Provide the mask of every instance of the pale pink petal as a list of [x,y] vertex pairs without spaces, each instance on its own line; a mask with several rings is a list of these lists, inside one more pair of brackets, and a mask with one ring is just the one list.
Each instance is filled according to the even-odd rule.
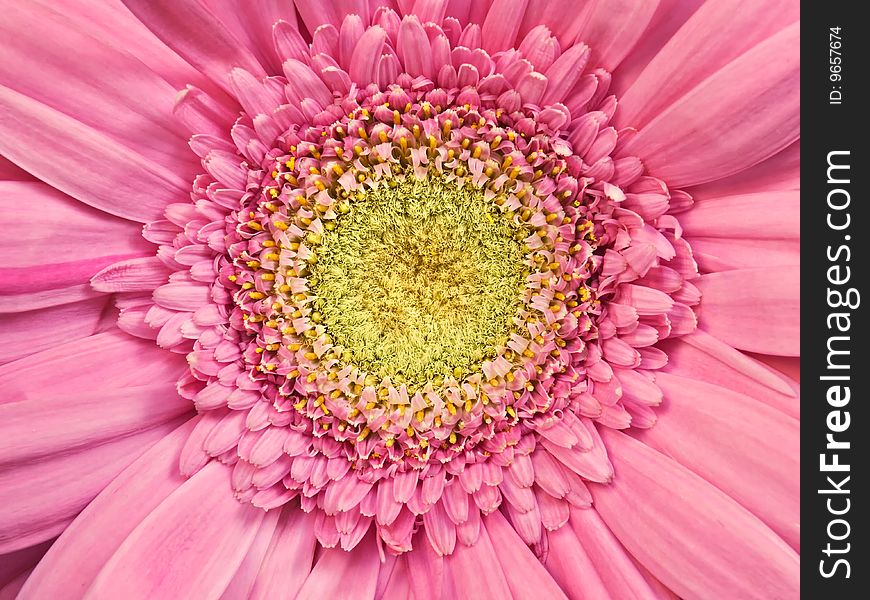
[[517,600],[535,600],[539,598],[566,598],[565,594],[553,578],[523,542],[500,511],[495,511],[483,520],[485,533],[489,538],[499,563],[504,566],[502,570],[513,598]]
[[188,194],[189,183],[183,177],[152,162],[128,147],[60,112],[0,85],[0,152],[47,183],[83,202],[111,214],[143,222],[160,218],[166,205]]
[[520,28],[522,18],[525,13],[529,0],[494,0],[491,4],[481,28],[482,47],[491,54],[511,48],[516,46],[517,34]]
[[0,513],[0,554],[29,546],[51,538],[62,532],[79,512],[121,471],[152,445],[178,425],[169,423],[83,451],[60,455],[37,462],[5,466],[0,472],[0,502],[4,508]]
[[[147,159],[190,179],[194,176],[198,163],[172,121],[171,113],[175,92],[173,86],[131,55],[89,35],[54,11],[33,3],[26,7],[13,5],[4,10],[4,18],[0,27],[0,36],[7,39],[0,62],[0,83],[67,115],[125,145],[135,149]],[[70,51],[75,52],[79,60],[70,60]]]
[[219,596],[229,583],[253,542],[266,512],[236,500],[229,492],[229,469],[220,463],[212,462],[184,483],[157,506],[130,534],[106,563],[87,592],[86,598],[117,596],[131,599],[165,597]]
[[[0,404],[0,464],[33,460],[56,454],[95,446],[108,440],[129,435],[177,418],[191,411],[190,401],[179,397],[173,381],[160,384],[144,385],[80,394],[44,394],[23,401]],[[38,433],[34,434],[34,424],[38,424]]]
[[546,25],[558,39],[563,48],[567,48],[577,40],[577,35],[587,18],[592,3],[587,4],[578,10],[578,3],[574,0],[529,0],[526,12],[519,30],[519,38],[524,37],[530,30],[539,25]]
[[323,598],[339,598],[349,593],[348,585],[352,583],[353,589],[352,596],[361,600],[374,598],[379,568],[379,560],[373,531],[369,532],[352,552],[341,549],[326,549],[322,551],[313,569],[296,597],[299,600],[319,600]]
[[620,98],[616,122],[621,127],[643,128],[657,116],[709,76],[745,52],[798,19],[798,5],[788,0],[748,3],[741,0],[713,0],[705,3],[693,14],[650,61],[634,83]]
[[314,516],[294,508],[284,509],[250,595],[250,600],[267,600],[285,595],[295,597],[311,571],[317,542],[314,533]]
[[585,10],[586,14],[583,23],[576,38],[592,48],[592,61],[594,65],[613,71],[641,38],[657,8],[658,0],[593,0]]
[[753,167],[735,175],[723,178],[712,182],[689,188],[691,195],[698,201],[726,196],[765,192],[780,192],[786,190],[798,190],[800,186],[800,139],[782,151]]
[[754,516],[718,489],[672,460],[625,434],[604,428],[602,435],[614,459],[617,476],[610,485],[593,485],[591,489],[597,511],[623,545],[659,580],[682,597],[751,598],[761,599],[798,597],[799,577],[799,556],[778,536]]
[[62,16],[65,20],[90,36],[103,41],[117,48],[122,48],[169,82],[175,90],[181,89],[190,83],[207,90],[223,103],[233,104],[230,98],[226,96],[203,75],[162,42],[151,30],[130,12],[121,0],[107,0],[100,2],[93,2],[89,0],[65,0],[51,3],[49,8]]
[[278,520],[282,513],[282,510],[272,510],[267,512],[245,557],[235,574],[232,580],[221,595],[221,600],[233,600],[241,598],[250,598],[252,589],[258,577],[261,567],[266,555],[271,547]]
[[221,87],[228,89],[227,75],[235,67],[240,67],[258,76],[265,76],[266,72],[255,55],[215,16],[201,2],[178,2],[171,0],[124,0],[124,5],[168,46]]
[[[15,402],[47,395],[96,393],[100,390],[110,390],[140,384],[144,381],[174,383],[187,368],[184,357],[161,350],[155,346],[153,342],[134,338],[116,329],[75,341],[57,344],[51,348],[22,359],[0,366],[0,387],[3,391],[0,403]],[[40,385],[34,388],[33,381],[40,381]],[[45,373],[52,373],[50,378],[45,378]]]
[[[753,166],[783,149],[799,137],[799,54],[795,52],[799,39],[799,26],[795,23],[756,46],[703,81],[652,120],[620,150],[622,156],[635,155],[640,157],[651,174],[664,180],[673,188],[700,184],[731,175]],[[766,70],[757,69],[758,64],[770,65]]]
[[[481,533],[474,545],[457,544],[453,553],[445,557],[444,566],[444,572],[445,580],[452,582],[453,591],[456,598],[467,600],[485,597],[498,598],[511,598],[511,593],[502,565],[495,552],[493,544],[483,527]],[[480,565],[487,565],[483,570]]]
[[669,363],[663,370],[680,376],[714,384],[748,396],[775,408],[792,417],[799,418],[800,410],[799,398],[783,378],[760,363],[712,336],[701,331],[697,331],[692,334],[666,343],[663,347],[669,358]]
[[167,282],[168,277],[171,272],[158,257],[143,257],[114,263],[103,269],[91,278],[91,285],[95,290],[108,293],[131,292],[150,292]]
[[698,8],[703,5],[705,0],[660,0],[657,8],[646,30],[633,48],[623,60],[614,74],[611,91],[621,98],[649,63],[670,40],[675,33]]
[[685,239],[690,243],[700,271],[706,273],[739,269],[764,268],[795,266],[800,265],[800,242],[797,238],[792,240],[744,239],[738,238],[730,239],[722,237],[716,238],[692,236]]
[[[58,333],[56,329],[46,325],[44,312],[32,311],[23,313],[0,314],[0,364],[15,360],[46,349],[56,345],[58,341]],[[52,308],[52,318],[63,324],[63,337],[65,341],[71,341],[87,337],[97,332],[106,321],[104,313],[111,309],[112,301],[106,297],[99,297],[93,299],[70,303]]]
[[4,208],[0,216],[0,267],[36,267],[72,261],[112,256],[154,253],[154,247],[141,238],[141,225],[117,218],[85,205],[41,182],[0,181],[0,195],[4,200]]
[[643,575],[635,566],[630,555],[615,537],[593,508],[571,508],[570,524],[596,571],[611,597],[618,598],[656,599],[657,595],[650,587]]
[[746,351],[787,356],[798,356],[800,352],[800,273],[797,267],[733,270],[703,275],[696,283],[702,294],[699,323],[702,329],[734,347]]
[[103,566],[124,540],[142,520],[185,481],[178,471],[178,456],[197,419],[191,419],[168,434],[123,471],[92,501],[63,533],[51,550],[36,568],[25,589],[26,597],[62,597],[66,595],[78,598],[83,595]]
[[659,420],[656,426],[641,433],[639,439],[679,462],[718,487],[756,515],[797,550],[800,542],[800,462],[795,449],[799,447],[799,422],[763,404],[728,389],[663,373],[656,380],[666,395],[666,401],[657,412]]
[[[544,561],[545,567],[564,592],[571,598],[586,598],[593,600],[609,598],[609,593],[584,547],[580,543],[576,534],[569,525],[548,533],[549,551]],[[582,572],[582,577],[577,575]]]
[[766,192],[718,197],[695,203],[692,209],[679,215],[679,219],[684,235],[690,238],[696,236],[700,237],[786,240],[800,238],[800,199],[798,190]]

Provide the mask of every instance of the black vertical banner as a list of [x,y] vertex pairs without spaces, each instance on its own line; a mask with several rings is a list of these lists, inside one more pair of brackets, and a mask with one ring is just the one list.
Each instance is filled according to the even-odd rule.
[[870,293],[865,284],[870,263],[870,215],[867,193],[870,168],[868,164],[867,113],[870,102],[866,80],[870,57],[863,2],[802,2],[801,60],[802,130],[801,134],[802,312],[802,457],[802,535],[801,546],[803,598],[867,598],[870,588],[870,562],[867,557],[870,474],[867,469],[870,432],[867,382],[870,378],[867,325]]

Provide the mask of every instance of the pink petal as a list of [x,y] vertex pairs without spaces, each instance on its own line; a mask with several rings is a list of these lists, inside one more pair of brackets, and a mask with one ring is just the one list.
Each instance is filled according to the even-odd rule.
[[592,62],[612,72],[631,50],[644,33],[658,5],[658,1],[642,0],[594,0],[586,10],[584,22],[576,38],[592,48]]
[[798,239],[800,232],[799,193],[796,189],[791,191],[769,192],[712,198],[695,204],[692,209],[680,215],[679,219],[684,235],[690,238],[696,236],[719,238],[778,239]]
[[369,28],[363,35],[358,42],[351,61],[349,72],[351,79],[358,84],[364,86],[373,81],[376,75],[377,62],[381,55],[386,36],[386,32],[381,27],[376,25]]
[[[759,44],[703,81],[652,120],[621,149],[621,156],[635,155],[641,158],[651,174],[664,180],[673,188],[700,184],[731,175],[748,168],[775,154],[796,140],[799,135],[799,54],[794,50],[798,47],[799,29],[796,23]],[[770,67],[761,71],[755,67],[764,63]]]
[[[173,382],[161,383],[78,395],[62,394],[57,396],[45,394],[19,402],[0,404],[0,463],[21,462],[94,446],[109,440],[138,432],[175,419],[191,411],[190,401],[179,397]],[[38,424],[38,434],[34,434],[34,424]]]
[[4,586],[21,574],[25,572],[30,572],[43,557],[52,544],[54,540],[45,542],[7,554],[3,555],[0,561],[0,586]]
[[700,201],[713,198],[762,192],[780,192],[786,190],[798,190],[800,186],[800,139],[785,149],[751,168],[732,176],[690,188],[691,193],[695,200]]
[[375,545],[374,532],[370,531],[353,551],[347,551],[340,549],[325,549],[296,597],[299,600],[331,598],[339,598],[349,593],[348,585],[353,585],[353,598],[374,598],[379,568],[378,552]]
[[[61,112],[124,145],[136,149],[149,161],[192,178],[198,165],[170,117],[175,91],[173,86],[131,55],[87,34],[59,14],[38,4],[4,10],[4,18],[0,27],[0,36],[8,39],[0,69],[0,80],[23,95]],[[78,60],[71,59],[71,48],[80,56],[90,58]]]
[[641,440],[684,465],[732,497],[763,521],[797,550],[800,542],[800,505],[799,422],[763,404],[728,389],[661,372],[656,379],[668,399],[657,412],[660,418],[658,424],[640,435]]
[[[505,566],[503,572],[513,598],[517,600],[535,600],[539,598],[566,598],[565,594],[553,578],[543,567],[499,511],[495,511],[484,519],[485,533],[489,538],[499,563]],[[523,568],[513,568],[521,564]]]
[[128,9],[168,46],[221,87],[229,90],[227,76],[232,68],[239,67],[259,77],[264,77],[266,73],[256,56],[201,2],[175,2],[171,0],[123,0]]
[[631,556],[616,538],[594,509],[583,509],[571,508],[570,525],[611,597],[618,598],[644,598],[653,600],[657,597],[633,562]]
[[90,597],[118,596],[130,599],[164,597],[218,596],[228,585],[254,540],[265,512],[237,501],[230,492],[228,468],[213,461],[184,483],[157,506],[130,534],[101,570],[87,592]]
[[671,342],[667,342],[664,346],[670,360],[664,370],[679,376],[713,384],[753,398],[775,408],[792,417],[799,418],[800,410],[798,398],[784,379],[756,361],[717,339],[700,330],[692,334]]
[[623,60],[614,76],[611,91],[621,98],[626,90],[631,86],[638,76],[649,63],[670,40],[676,32],[697,9],[700,5],[704,4],[704,0],[660,0],[657,8],[647,28],[632,50]]
[[656,56],[651,59],[631,87],[621,96],[617,122],[620,127],[642,128],[711,74],[722,68],[745,52],[798,19],[798,6],[787,0],[778,0],[747,5],[740,0],[714,0],[703,4],[668,41]]
[[[545,567],[564,592],[568,594],[570,598],[586,598],[593,600],[611,598],[611,594],[605,586],[587,552],[581,544],[575,532],[569,525],[548,534],[549,551],[544,562]],[[582,573],[582,577],[578,577],[578,573]]]
[[800,275],[798,267],[784,267],[773,269],[752,269],[727,271],[703,275],[696,283],[702,294],[699,323],[702,329],[733,347],[747,351],[787,356],[798,356],[800,352]]
[[19,464],[5,467],[0,473],[0,501],[5,509],[0,514],[0,554],[29,546],[51,538],[62,532],[79,512],[121,471],[152,445],[172,430],[178,424],[167,424],[79,452],[59,455],[40,462]]
[[[117,329],[72,342],[57,344],[52,348],[13,362],[0,366],[0,389],[4,389],[0,403],[16,402],[47,395],[97,393],[101,390],[112,390],[144,383],[175,382],[187,369],[186,361],[180,356],[158,349],[153,342],[133,338]],[[52,378],[46,378],[44,373],[52,373]],[[40,385],[34,388],[33,381],[39,381]]]
[[283,596],[295,597],[303,585],[311,570],[317,545],[313,530],[314,516],[294,508],[287,508],[283,510],[269,548],[264,558],[258,575],[250,594],[250,600],[264,600]]
[[494,0],[491,4],[481,28],[481,32],[483,48],[491,54],[515,47],[517,35],[529,0]]
[[659,580],[682,597],[759,598],[790,598],[799,596],[799,557],[786,543],[756,518],[719,490],[670,459],[625,434],[605,428],[602,435],[613,457],[617,475],[611,485],[593,485],[592,489],[596,510],[624,546]]
[[399,28],[396,44],[398,53],[404,65],[405,71],[413,77],[422,76],[432,79],[435,74],[431,59],[431,47],[426,33],[417,17],[412,15],[404,18]]
[[[189,181],[157,164],[105,135],[47,106],[0,85],[0,153],[59,190],[102,211],[129,219],[143,222],[160,218],[166,205],[180,197],[188,195]],[[148,194],[142,194],[143,189],[149,190]]]
[[40,267],[54,263],[66,263],[72,259],[82,260],[112,256],[151,253],[154,247],[141,239],[141,226],[112,216],[83,204],[51,187],[40,182],[0,181],[0,194],[4,199],[4,209],[0,215],[0,263],[4,267]]
[[139,523],[171,493],[186,480],[178,473],[177,464],[181,448],[197,419],[191,419],[164,437],[116,477],[85,509],[68,528],[37,567],[26,585],[25,592],[31,597],[62,597],[73,592],[76,597],[82,596],[105,563]]
[[[15,360],[46,349],[56,345],[58,341],[57,331],[51,326],[47,326],[44,311],[32,311],[23,313],[0,314],[0,364]],[[111,300],[105,297],[91,299],[62,305],[52,308],[52,318],[63,324],[63,336],[66,342],[85,338],[97,332],[104,320],[104,312],[111,307]]]
[[143,291],[153,291],[159,286],[167,282],[168,277],[171,272],[157,257],[146,257],[144,258],[130,259],[113,264],[105,268],[91,278],[91,285],[95,290],[108,293]]
[[224,600],[234,600],[240,598],[250,598],[252,589],[257,580],[262,563],[268,551],[270,550],[278,519],[282,513],[281,509],[267,512],[245,557],[231,581],[224,591],[221,597]]
[[[495,553],[492,541],[482,527],[481,534],[475,544],[471,546],[461,544],[457,545],[454,552],[445,558],[445,579],[452,580],[453,589],[457,598],[470,600],[483,597],[498,598],[512,598],[511,593],[500,561]],[[503,565],[508,569],[512,565]],[[486,564],[486,569],[480,566]]]

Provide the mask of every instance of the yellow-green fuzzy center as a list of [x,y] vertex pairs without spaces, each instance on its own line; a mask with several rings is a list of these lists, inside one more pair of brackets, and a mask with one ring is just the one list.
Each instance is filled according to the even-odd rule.
[[495,356],[496,348],[505,343],[520,306],[523,256],[518,239],[524,236],[478,188],[430,177],[420,181],[410,175],[402,181],[392,180],[352,201],[349,213],[339,218],[335,230],[326,232],[318,249],[311,283],[317,298],[315,305],[336,345],[343,347],[341,360],[381,377],[420,386],[438,376],[461,376],[478,369],[483,359]]

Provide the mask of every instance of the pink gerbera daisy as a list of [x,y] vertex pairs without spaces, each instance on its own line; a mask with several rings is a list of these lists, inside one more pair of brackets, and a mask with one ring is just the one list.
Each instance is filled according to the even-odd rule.
[[798,596],[798,251],[799,73],[797,4],[790,1],[569,0],[126,0],[122,1],[4,2],[0,62],[0,239],[4,285],[0,294],[0,598],[792,598]]

